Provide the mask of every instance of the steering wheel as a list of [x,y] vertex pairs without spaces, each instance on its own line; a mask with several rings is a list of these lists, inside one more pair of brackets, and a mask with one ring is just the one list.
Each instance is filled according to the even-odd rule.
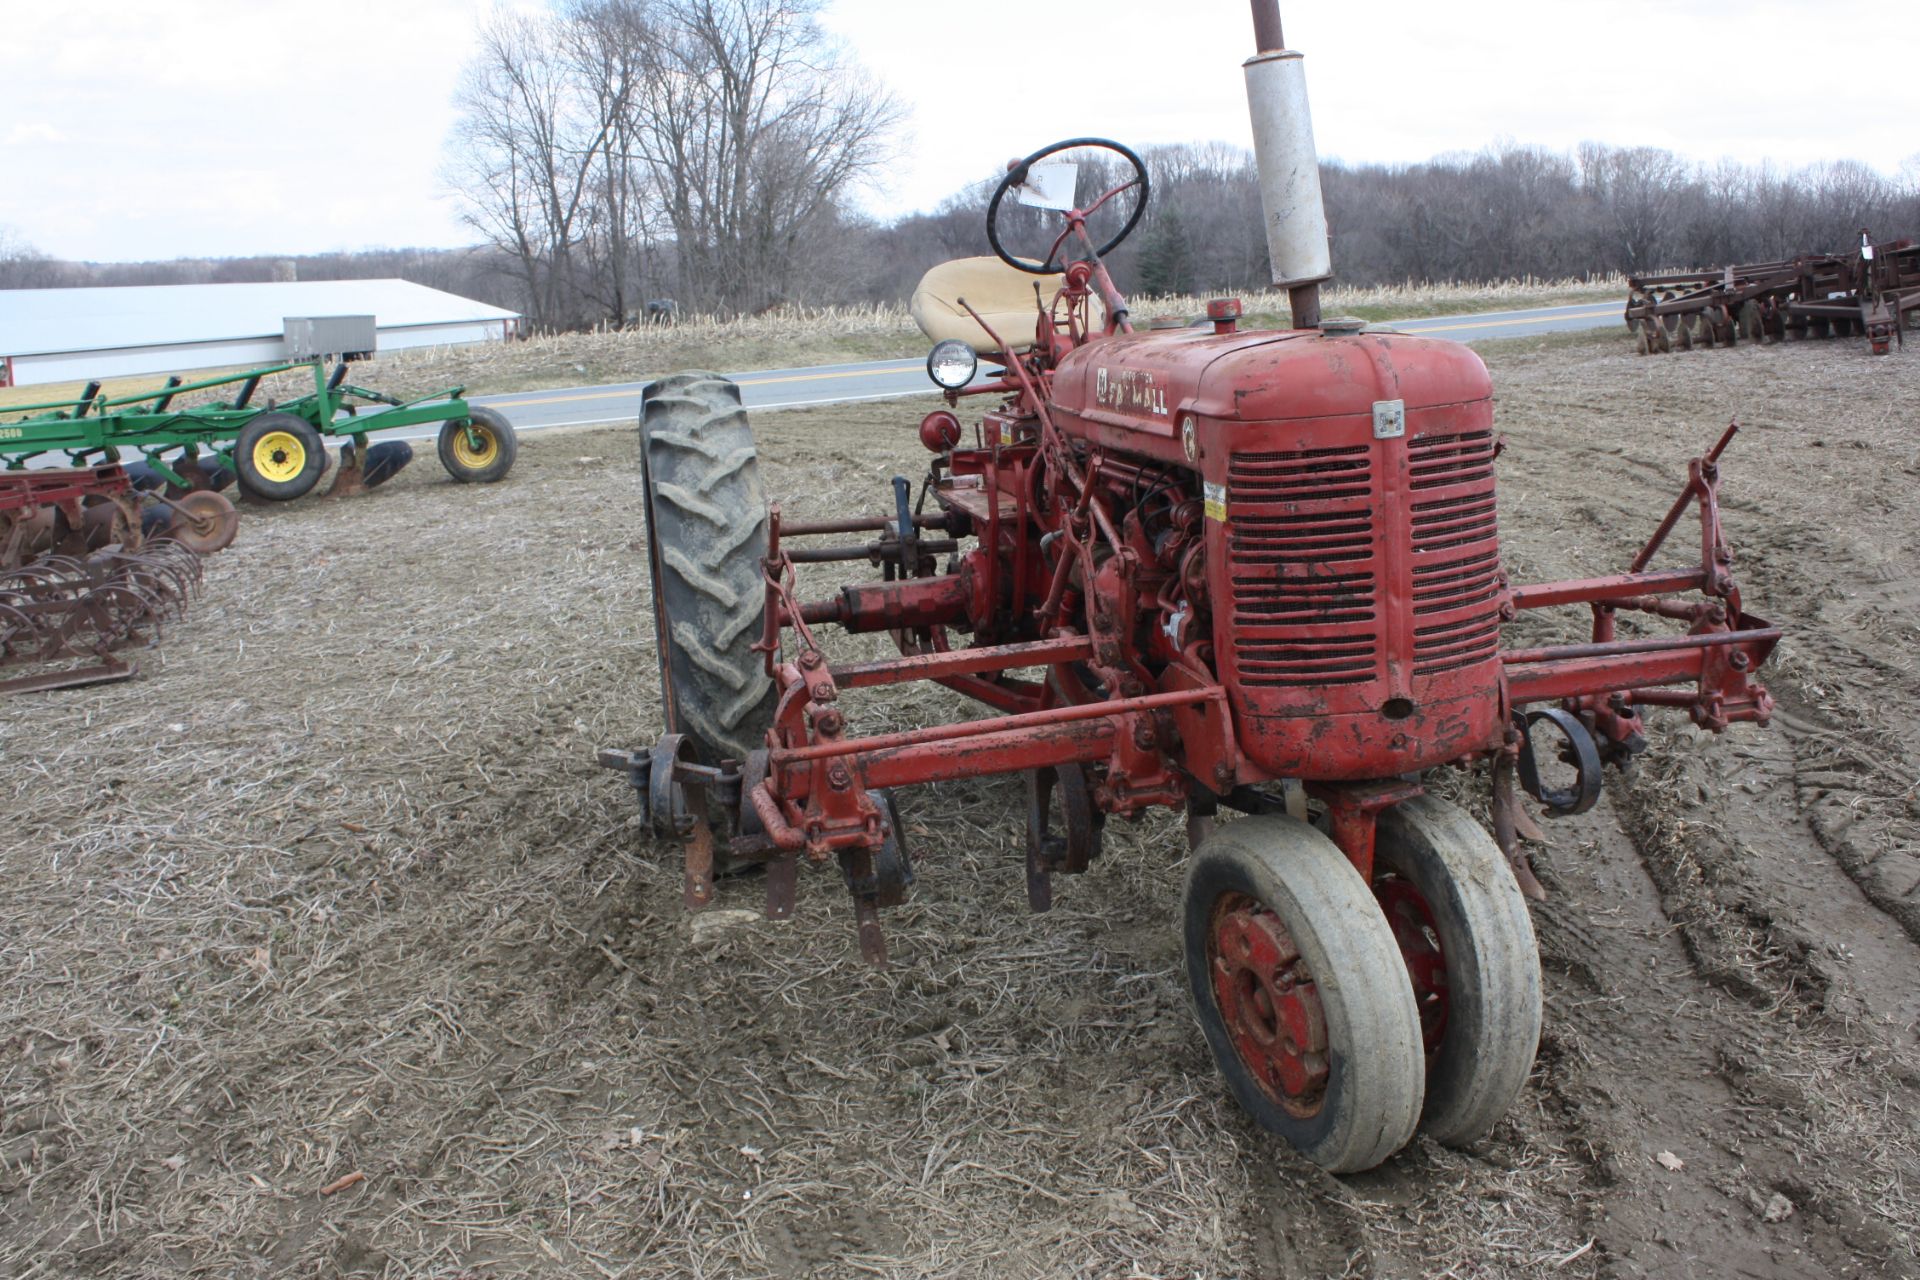
[[987,233],[989,244],[999,259],[1020,271],[1038,275],[1058,274],[1066,265],[1055,261],[1073,228],[1073,223],[1055,240],[1045,260],[1039,263],[1011,254],[1003,247],[998,232],[997,215],[1003,201],[1011,191],[1025,183],[1030,168],[1047,157],[1063,151],[1081,148],[1096,148],[1114,151],[1132,167],[1134,177],[1105,192],[1082,211],[1082,221],[1120,194],[1137,187],[1139,195],[1131,215],[1121,229],[1105,244],[1094,250],[1095,257],[1103,257],[1125,240],[1137,226],[1147,205],[1150,188],[1147,170],[1139,156],[1126,146],[1109,140],[1096,138],[1076,138],[1052,144],[1024,158],[1011,167],[994,191],[987,211]]

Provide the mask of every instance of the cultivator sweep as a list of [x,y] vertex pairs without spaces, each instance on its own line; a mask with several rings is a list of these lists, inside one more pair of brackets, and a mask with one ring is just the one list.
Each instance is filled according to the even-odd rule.
[[[1517,793],[1564,817],[1597,803],[1603,771],[1642,750],[1645,708],[1681,709],[1707,731],[1767,721],[1773,704],[1756,677],[1781,633],[1744,609],[1721,519],[1718,469],[1735,428],[1688,464],[1683,490],[1624,573],[1515,587],[1504,569],[1497,521],[1493,384],[1477,354],[1449,342],[1320,319],[1318,291],[1331,269],[1300,55],[1282,48],[1275,0],[1252,0],[1260,52],[1244,65],[1276,283],[1290,290],[1293,330],[1244,329],[1237,299],[1209,302],[1209,326],[1138,332],[1102,258],[1138,224],[1150,185],[1140,157],[1115,143],[1075,138],[1013,162],[988,204],[989,257],[937,265],[922,281],[913,312],[933,344],[927,370],[947,400],[918,424],[931,460],[920,488],[897,476],[885,513],[802,522],[767,504],[738,387],[709,373],[655,380],[642,394],[641,459],[666,734],[649,749],[601,752],[632,783],[653,833],[683,842],[685,903],[706,906],[727,871],[761,865],[768,918],[793,912],[799,866],[839,864],[865,957],[886,963],[878,912],[905,899],[915,876],[894,797],[909,786],[1012,772],[1027,777],[1025,876],[1029,907],[1048,911],[1060,879],[1096,865],[1106,821],[1170,808],[1187,814],[1186,892],[1174,907],[1194,1013],[1230,1089],[1257,1121],[1335,1171],[1377,1165],[1423,1128],[1436,1142],[1470,1144],[1491,1130],[1528,1079],[1541,1026],[1541,976],[1525,894],[1539,895],[1519,839],[1537,831]],[[871,736],[856,730],[858,691],[934,681],[984,704],[988,715]],[[1512,647],[1505,629],[1522,611],[1564,607],[1588,615],[1580,642]],[[1428,788],[1435,771],[1484,770],[1493,793],[1487,825]],[[1058,213],[1065,228],[1015,254],[996,215],[1013,201]],[[827,630],[890,635],[898,656],[849,662],[830,656]],[[837,562],[879,566],[822,598],[802,594],[799,566]],[[1689,556],[1656,559],[1691,509],[1700,525]],[[963,425],[962,398],[987,406]]]
[[1847,255],[1806,255],[1786,261],[1731,266],[1713,271],[1630,277],[1625,319],[1641,355],[1749,342],[1865,335],[1874,354],[1886,354],[1894,343],[1904,344],[1903,327],[1920,326],[1920,245],[1909,238],[1876,244],[1864,229],[1857,250]]
[[56,669],[0,681],[0,694],[17,694],[127,679],[137,672],[133,664],[115,656],[119,651],[151,644],[159,638],[162,623],[180,617],[203,577],[199,555],[181,544],[163,537],[132,551],[110,548],[83,557],[53,554],[0,574],[0,667],[25,664],[64,664]]

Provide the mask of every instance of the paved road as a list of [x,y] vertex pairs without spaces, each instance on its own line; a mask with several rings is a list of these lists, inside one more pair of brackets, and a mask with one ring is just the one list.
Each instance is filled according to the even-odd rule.
[[[934,394],[921,359],[895,359],[803,368],[759,370],[732,374],[749,409],[769,409]],[[646,379],[622,384],[476,397],[476,401],[504,411],[519,430],[632,421],[638,409],[638,398]],[[1397,321],[1389,326],[1403,332],[1436,334],[1463,341],[1574,331],[1622,323],[1618,304],[1592,303],[1568,306]],[[412,434],[430,437],[430,430]]]

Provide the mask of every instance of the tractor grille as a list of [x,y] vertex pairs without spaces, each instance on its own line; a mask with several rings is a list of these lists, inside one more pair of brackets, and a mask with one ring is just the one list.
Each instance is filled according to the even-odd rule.
[[1229,464],[1229,557],[1238,671],[1244,685],[1275,687],[1327,686],[1363,683],[1375,677],[1378,660],[1377,593],[1377,540],[1370,500],[1373,490],[1372,449],[1362,446],[1237,455]]
[[1412,594],[1414,609],[1414,671],[1417,676],[1438,674],[1483,661],[1497,653],[1499,642],[1499,564],[1494,491],[1492,430],[1418,436],[1409,441],[1408,454],[1411,492]]
[[[1237,455],[1228,464],[1228,546],[1238,678],[1247,686],[1306,688],[1362,684],[1383,676],[1383,652],[1392,641],[1381,615],[1385,538],[1375,519],[1375,450],[1399,447],[1385,443]],[[1492,431],[1483,430],[1413,436],[1406,441],[1405,511],[1412,619],[1412,671],[1416,677],[1434,676],[1487,660],[1499,651],[1501,586],[1494,492]]]

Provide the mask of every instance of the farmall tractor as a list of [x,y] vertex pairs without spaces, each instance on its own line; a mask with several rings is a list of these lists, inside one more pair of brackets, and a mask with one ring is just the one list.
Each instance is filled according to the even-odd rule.
[[[1541,975],[1524,894],[1540,892],[1515,838],[1531,828],[1516,782],[1554,815],[1581,811],[1597,798],[1602,767],[1639,749],[1644,707],[1684,708],[1705,729],[1768,718],[1770,698],[1752,678],[1780,633],[1742,611],[1716,502],[1718,446],[1691,464],[1684,492],[1627,573],[1534,586],[1508,584],[1495,528],[1495,437],[1488,371],[1466,346],[1320,321],[1317,290],[1331,270],[1299,55],[1283,48],[1274,0],[1254,0],[1260,52],[1245,64],[1276,280],[1291,290],[1291,330],[1243,330],[1237,301],[1212,302],[1205,325],[1137,331],[1102,259],[1137,221],[1150,191],[1147,171],[1125,147],[1082,138],[1012,164],[989,205],[995,255],[934,268],[914,301],[948,405],[919,424],[931,467],[919,490],[897,478],[886,515],[799,523],[764,505],[753,440],[734,386],[708,373],[668,376],[645,389],[641,428],[666,734],[651,751],[603,751],[602,763],[628,772],[655,833],[685,842],[685,902],[704,907],[725,872],[762,865],[768,917],[792,913],[799,864],[837,862],[853,898],[862,953],[885,964],[878,910],[901,901],[913,880],[892,793],[918,783],[1018,772],[1027,780],[1026,884],[1034,911],[1050,907],[1056,875],[1084,872],[1099,854],[1105,821],[1159,807],[1186,811],[1191,851],[1179,919],[1192,1007],[1231,1091],[1256,1120],[1335,1172],[1373,1167],[1424,1129],[1445,1144],[1475,1141],[1502,1117],[1530,1072],[1541,1020]],[[842,693],[933,680],[985,704],[986,717],[862,737]],[[1503,648],[1502,627],[1520,611],[1554,605],[1591,611],[1590,643]],[[1422,778],[1445,768],[1491,771],[1491,828],[1429,792]],[[798,598],[798,564],[877,561],[882,572],[823,599]],[[889,634],[898,657],[839,662],[824,647],[826,628]],[[1691,505],[1698,506],[1699,560],[1657,571],[1649,563]],[[1060,156],[1117,155],[1121,178],[1089,194]],[[1009,251],[1006,228],[1053,208],[1044,256]],[[1653,624],[1615,634],[1623,611]],[[984,405],[969,427],[953,409]]]

